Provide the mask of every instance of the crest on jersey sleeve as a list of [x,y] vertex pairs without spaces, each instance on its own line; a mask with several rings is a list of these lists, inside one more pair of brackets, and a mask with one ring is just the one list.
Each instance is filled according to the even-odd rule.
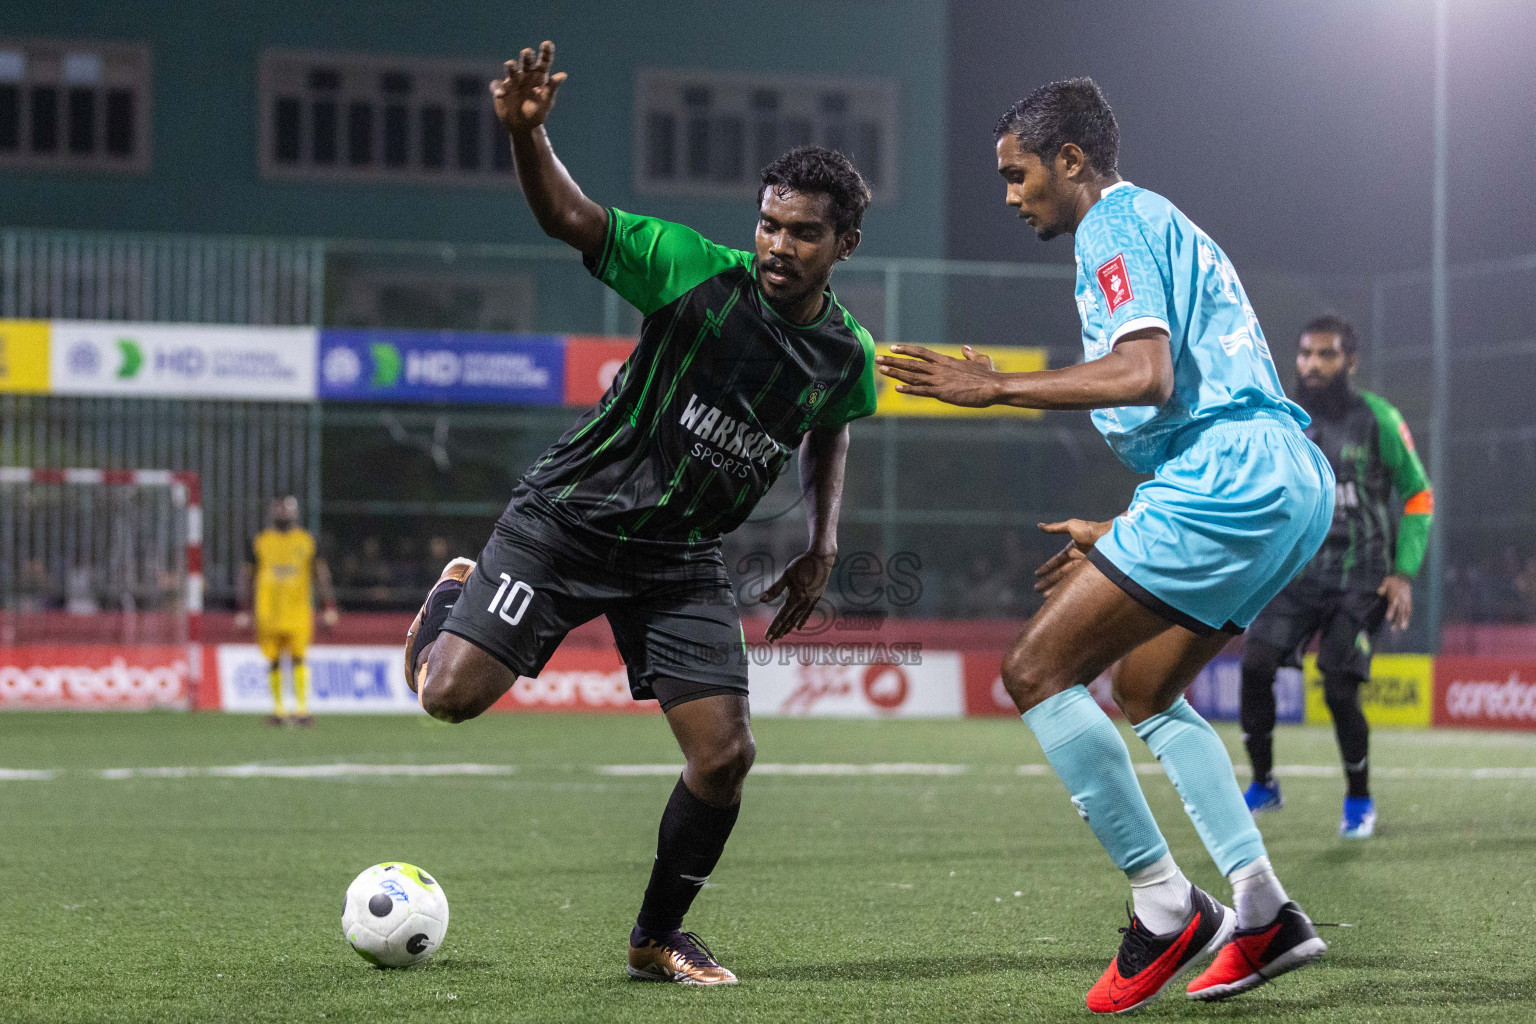
[[1117,254],[1114,258],[1101,265],[1096,272],[1096,277],[1106,300],[1109,314],[1113,315],[1117,308],[1133,299],[1133,294],[1126,268],[1124,254]]

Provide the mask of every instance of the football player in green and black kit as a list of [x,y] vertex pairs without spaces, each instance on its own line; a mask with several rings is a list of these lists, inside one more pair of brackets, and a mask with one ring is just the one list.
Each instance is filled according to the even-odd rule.
[[[1349,839],[1373,835],[1377,815],[1368,782],[1368,726],[1360,706],[1359,687],[1370,675],[1371,637],[1385,619],[1396,630],[1406,629],[1412,613],[1412,582],[1424,559],[1433,509],[1432,490],[1401,413],[1380,396],[1353,388],[1350,381],[1357,367],[1357,347],[1352,325],[1338,316],[1317,317],[1303,329],[1297,358],[1298,386],[1295,397],[1313,419],[1306,433],[1329,459],[1337,481],[1334,519],[1325,543],[1304,570],[1261,613],[1247,630],[1242,665],[1241,720],[1254,778],[1244,797],[1255,815],[1282,806],[1280,786],[1273,776],[1274,683],[1277,667],[1294,659],[1315,634],[1319,639],[1318,667],[1323,676],[1326,701],[1333,718],[1348,785],[1338,834]],[[1404,506],[1394,535],[1392,496],[1394,489]]]
[[803,624],[827,584],[833,561],[850,421],[875,411],[874,348],[870,337],[827,287],[834,265],[854,253],[870,191],[842,155],[815,146],[791,150],[762,171],[754,254],[717,245],[685,226],[600,206],[585,196],[555,155],[543,125],[566,74],[550,74],[555,46],[547,42],[506,64],[506,77],[491,84],[497,114],[511,134],[515,166],[526,198],[544,232],[580,250],[591,273],[645,314],[638,345],[602,399],[525,472],[478,560],[457,559],[446,567],[406,639],[406,678],[429,714],[451,722],[467,721],[489,708],[521,676],[537,676],[569,629],[602,614],[609,620],[636,699],[657,698],[687,761],[662,817],[655,862],[629,946],[628,973],[635,978],[702,985],[736,982],[694,934],[681,931],[683,916],[715,866],[732,830],[755,749],[749,723],[744,633],[721,553],[721,535],[741,525],[798,449],[810,544],[763,593],[764,602],[789,595],[767,631],[771,643]]

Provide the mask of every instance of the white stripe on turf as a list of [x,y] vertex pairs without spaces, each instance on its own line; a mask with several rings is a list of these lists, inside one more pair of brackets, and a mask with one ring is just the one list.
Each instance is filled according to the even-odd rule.
[[0,781],[41,781],[53,779],[57,774],[54,770],[4,769],[0,769]]
[[194,767],[181,766],[107,769],[97,773],[102,779],[213,777],[220,778],[325,778],[383,776],[505,776],[517,771],[515,766],[466,763],[448,764],[403,764],[391,765],[338,763],[307,765],[277,765],[249,764],[226,766]]
[[[883,763],[861,764],[831,763],[822,764],[806,763],[760,763],[753,766],[751,775],[824,776],[899,776],[903,775],[946,776],[963,774],[969,769],[966,765],[922,763]],[[634,764],[630,765],[600,765],[595,768],[599,774],[615,776],[674,776],[681,772],[683,766],[679,764]]]

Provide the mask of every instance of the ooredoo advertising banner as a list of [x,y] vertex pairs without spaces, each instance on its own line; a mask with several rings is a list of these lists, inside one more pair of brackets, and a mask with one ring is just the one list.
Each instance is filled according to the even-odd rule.
[[188,646],[178,645],[55,645],[21,645],[0,648],[0,708],[117,710],[182,709],[190,707],[195,670]]
[[517,405],[561,405],[565,378],[563,337],[483,333],[327,329],[320,333],[319,395],[327,400],[435,402]]
[[521,677],[493,707],[494,711],[615,712],[623,713],[652,712],[660,710],[657,701],[635,701],[630,694],[627,671],[616,651],[572,649],[567,651],[557,651],[537,678]]
[[258,327],[57,320],[51,322],[49,365],[51,391],[58,394],[309,401],[316,395],[317,330],[305,327]]
[[1477,657],[1441,656],[1434,661],[1435,691],[1433,722],[1436,726],[1471,728],[1536,730],[1536,663]]

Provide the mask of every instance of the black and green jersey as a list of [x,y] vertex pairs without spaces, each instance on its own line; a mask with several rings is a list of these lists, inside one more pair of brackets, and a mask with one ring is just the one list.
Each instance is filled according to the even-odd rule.
[[[1375,590],[1387,573],[1396,572],[1411,578],[1417,574],[1425,554],[1433,505],[1428,477],[1414,447],[1412,437],[1399,411],[1373,393],[1351,391],[1339,409],[1312,413],[1312,422],[1305,432],[1327,457],[1336,477],[1335,511],[1331,529],[1321,549],[1303,573],[1313,580],[1339,589]],[[1394,489],[1405,506],[1395,539],[1391,495]]]
[[639,342],[602,399],[525,473],[512,500],[541,499],[567,521],[617,538],[690,543],[712,540],[740,525],[769,489],[810,427],[833,428],[874,412],[876,392],[873,340],[828,290],[822,314],[811,324],[791,324],[770,307],[758,288],[753,254],[713,243],[686,226],[609,209],[605,247],[588,269],[644,314]]

